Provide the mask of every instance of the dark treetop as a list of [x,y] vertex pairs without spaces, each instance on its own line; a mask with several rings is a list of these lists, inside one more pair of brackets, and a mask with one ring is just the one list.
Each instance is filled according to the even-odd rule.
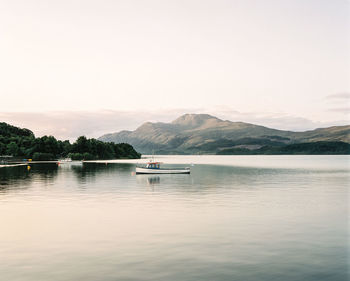
[[104,142],[94,139],[88,139],[84,136],[79,137],[72,145],[68,140],[63,141],[59,140],[52,136],[35,137],[32,131],[12,126],[3,122],[0,125],[0,155],[8,155],[17,158],[30,158],[34,160],[52,160],[66,157],[70,157],[74,160],[114,159],[123,158],[140,158],[142,155],[135,151],[133,147],[126,143],[120,143]]

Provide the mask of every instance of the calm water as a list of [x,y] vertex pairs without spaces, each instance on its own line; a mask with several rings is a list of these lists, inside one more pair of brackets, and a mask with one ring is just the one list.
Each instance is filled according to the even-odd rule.
[[83,280],[87,281],[144,280],[241,280],[245,281],[256,280],[348,280],[349,248],[348,240],[349,156],[166,156],[156,158],[173,166],[194,164],[191,175],[164,175],[158,176],[134,175],[135,163],[121,163],[117,160],[112,163],[60,164],[36,164],[29,170],[25,167],[0,168],[0,281]]

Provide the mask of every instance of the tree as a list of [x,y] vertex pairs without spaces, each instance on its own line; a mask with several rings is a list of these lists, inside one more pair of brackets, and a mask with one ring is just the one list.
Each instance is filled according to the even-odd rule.
[[13,156],[17,156],[19,151],[18,145],[14,142],[10,142],[7,146],[7,150],[6,153]]
[[127,144],[121,144],[107,143],[94,139],[88,139],[84,136],[80,136],[72,145],[68,140],[64,141],[61,141],[52,136],[46,136],[35,138],[34,134],[29,130],[16,127],[0,122],[0,155],[10,154],[8,155],[19,156],[40,160],[46,160],[57,159],[61,157],[66,157],[72,154],[72,159],[110,159],[122,157],[123,158],[139,158],[140,156],[133,148],[133,147]]

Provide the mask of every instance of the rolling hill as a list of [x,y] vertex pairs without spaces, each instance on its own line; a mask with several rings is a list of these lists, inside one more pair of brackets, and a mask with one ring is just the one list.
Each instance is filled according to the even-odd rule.
[[244,154],[261,151],[262,148],[271,147],[276,148],[271,153],[279,154],[277,147],[283,147],[288,145],[304,143],[329,142],[338,143],[350,143],[350,125],[344,126],[336,126],[327,128],[323,128],[302,132],[298,132],[279,130],[243,122],[234,122],[226,120],[222,120],[213,116],[205,114],[186,114],[169,123],[156,123],[146,122],[134,131],[122,131],[117,133],[107,134],[100,137],[99,140],[118,143],[125,142],[129,143],[134,146],[137,150],[144,154],[154,153],[159,154],[222,154],[226,151],[229,154],[235,154],[235,150],[241,151]]

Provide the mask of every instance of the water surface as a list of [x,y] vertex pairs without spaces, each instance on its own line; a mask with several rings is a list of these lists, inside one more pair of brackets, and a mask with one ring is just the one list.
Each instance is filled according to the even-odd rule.
[[159,156],[158,159],[173,166],[191,166],[191,175],[134,175],[135,161],[109,161],[100,163],[36,164],[29,170],[25,167],[0,168],[0,281],[75,280],[265,280],[348,280],[348,216],[349,156]]

